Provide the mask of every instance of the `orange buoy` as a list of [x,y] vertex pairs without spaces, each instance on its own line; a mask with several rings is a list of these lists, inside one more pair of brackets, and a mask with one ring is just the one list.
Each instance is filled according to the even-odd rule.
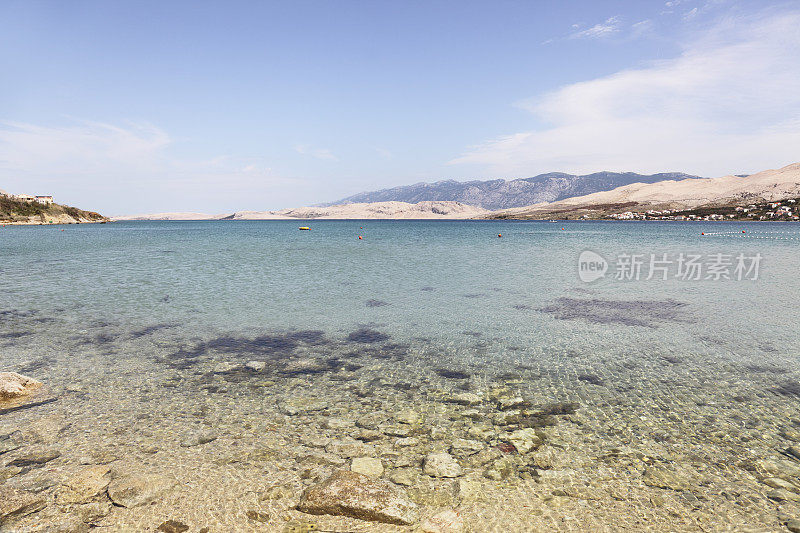
[[742,233],[746,233],[745,230],[742,230]]
[[704,232],[701,232],[701,235],[704,235]]
[[501,238],[502,236],[502,234],[498,234],[498,238]]
[[359,235],[358,238],[360,240],[364,239],[363,238],[363,237]]

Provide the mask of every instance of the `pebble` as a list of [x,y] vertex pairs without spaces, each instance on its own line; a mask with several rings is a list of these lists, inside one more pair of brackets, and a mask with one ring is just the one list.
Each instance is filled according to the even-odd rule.
[[179,521],[175,520],[167,520],[158,526],[155,530],[165,533],[183,533],[189,530],[189,526]]
[[402,424],[415,425],[420,423],[421,419],[420,415],[416,411],[410,410],[402,410],[395,414],[395,420]]
[[448,401],[459,405],[472,406],[478,405],[482,403],[482,398],[474,393],[464,392],[462,393],[458,393],[453,395],[448,398]]
[[423,472],[433,477],[448,478],[458,477],[463,474],[463,470],[457,461],[447,452],[440,452],[436,453],[431,453],[426,456],[423,466]]
[[542,439],[534,428],[525,428],[502,435],[501,439],[512,444],[520,454],[525,454],[539,447],[542,443]]
[[485,448],[485,444],[476,440],[460,439],[455,439],[451,445],[450,449],[450,453],[455,456],[461,458],[473,455],[479,452]]
[[246,368],[256,372],[262,372],[266,367],[266,362],[253,360],[246,363]]
[[680,491],[689,489],[689,484],[687,480],[677,473],[662,466],[653,465],[648,467],[645,471],[643,479],[645,484],[652,487]]

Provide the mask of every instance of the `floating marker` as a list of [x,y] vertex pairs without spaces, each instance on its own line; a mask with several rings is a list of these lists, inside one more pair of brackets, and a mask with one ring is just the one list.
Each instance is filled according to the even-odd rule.
[[502,236],[502,234],[498,234],[498,238],[501,238]]
[[359,235],[358,238],[360,240],[364,239],[363,238],[363,237]]

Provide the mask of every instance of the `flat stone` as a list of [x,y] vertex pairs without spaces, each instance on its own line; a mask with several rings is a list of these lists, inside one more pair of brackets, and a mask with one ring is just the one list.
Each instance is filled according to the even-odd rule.
[[219,362],[214,365],[213,370],[214,373],[227,373],[232,372],[239,369],[240,365],[236,363],[230,362]]
[[647,467],[644,474],[643,480],[645,484],[652,487],[680,491],[689,489],[689,485],[688,481],[677,473],[662,466],[654,466]]
[[334,417],[329,417],[324,420],[322,424],[323,428],[332,430],[336,430],[350,428],[356,424],[351,420]]
[[314,464],[330,466],[343,466],[347,461],[343,458],[335,454],[319,451],[314,451],[302,455],[298,458],[298,462],[302,464]]
[[401,468],[403,469],[398,469],[391,473],[389,478],[393,483],[404,486],[410,486],[414,484],[414,477],[411,469],[407,468]]
[[486,447],[483,443],[475,440],[461,439],[455,439],[451,445],[450,450],[451,454],[457,457],[467,457],[476,454]]
[[111,481],[110,472],[110,467],[103,465],[98,465],[84,469],[63,483],[62,487],[55,497],[58,504],[70,504],[87,503],[103,493]]
[[448,509],[440,512],[424,520],[418,530],[422,533],[461,533],[464,529],[463,519],[458,513],[453,510]]
[[380,459],[371,457],[357,457],[352,459],[351,466],[351,471],[366,475],[375,479],[379,478],[383,475],[384,469],[383,465]]
[[533,428],[523,428],[501,436],[502,440],[506,441],[512,444],[520,454],[525,454],[539,447],[542,443],[542,439]]
[[800,520],[796,519],[789,519],[786,523],[787,530],[791,532],[792,533],[800,533]]
[[158,526],[155,530],[165,533],[183,533],[189,530],[189,526],[179,521],[175,520],[167,520]]
[[399,424],[395,425],[382,425],[378,429],[386,435],[398,437],[407,437],[411,435],[413,428],[406,424]]
[[482,398],[474,393],[465,392],[461,393],[458,393],[451,396],[447,399],[450,403],[454,403],[459,405],[472,406],[478,405],[482,402]]
[[390,482],[381,479],[376,480],[356,472],[338,471],[321,483],[309,488],[303,493],[298,508],[301,512],[318,515],[325,514],[351,517],[366,520],[401,525],[412,525],[419,520],[418,506],[406,498],[403,492]]
[[36,494],[31,493],[27,491],[16,490],[9,487],[0,486],[0,523],[11,517],[16,517],[28,515],[43,509],[46,505],[46,499]]
[[397,413],[396,413],[394,417],[396,421],[403,424],[414,425],[421,423],[421,418],[419,414],[415,411],[411,410],[403,410]]
[[440,452],[438,453],[431,453],[426,456],[423,467],[423,472],[428,475],[435,477],[451,478],[461,476],[463,471],[460,465],[451,455],[446,452]]
[[394,445],[397,447],[411,447],[419,445],[420,442],[418,438],[414,437],[407,437],[403,438],[400,438],[395,441]]
[[516,397],[504,397],[498,399],[498,408],[504,411],[516,408],[522,406],[525,402],[522,397],[514,396]]
[[54,450],[35,450],[19,456],[7,464],[7,466],[15,466],[19,467],[34,466],[40,466],[61,456],[61,452]]
[[522,417],[522,412],[519,410],[512,410],[508,411],[497,413],[492,417],[492,421],[495,425],[504,426],[512,425],[517,424],[521,421]]
[[296,397],[282,401],[279,407],[282,412],[288,415],[293,416],[306,413],[324,410],[328,407],[327,403],[322,400],[314,398]]
[[150,474],[128,474],[112,480],[108,487],[108,495],[114,504],[128,508],[146,505],[160,498],[175,485],[174,481],[163,476]]

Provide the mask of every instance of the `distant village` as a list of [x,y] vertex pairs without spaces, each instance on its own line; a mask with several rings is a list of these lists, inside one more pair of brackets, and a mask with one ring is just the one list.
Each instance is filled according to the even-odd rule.
[[53,196],[45,195],[40,195],[34,196],[25,194],[17,195],[10,194],[0,191],[0,196],[4,196],[10,199],[20,201],[31,203],[38,203],[44,205],[51,205],[55,202]]
[[747,220],[765,221],[769,220],[798,221],[800,217],[796,208],[799,199],[790,199],[782,201],[760,204],[753,204],[746,206],[707,208],[700,208],[693,210],[650,210],[642,212],[627,212],[605,215],[604,218],[618,220],[655,220],[698,221]]

